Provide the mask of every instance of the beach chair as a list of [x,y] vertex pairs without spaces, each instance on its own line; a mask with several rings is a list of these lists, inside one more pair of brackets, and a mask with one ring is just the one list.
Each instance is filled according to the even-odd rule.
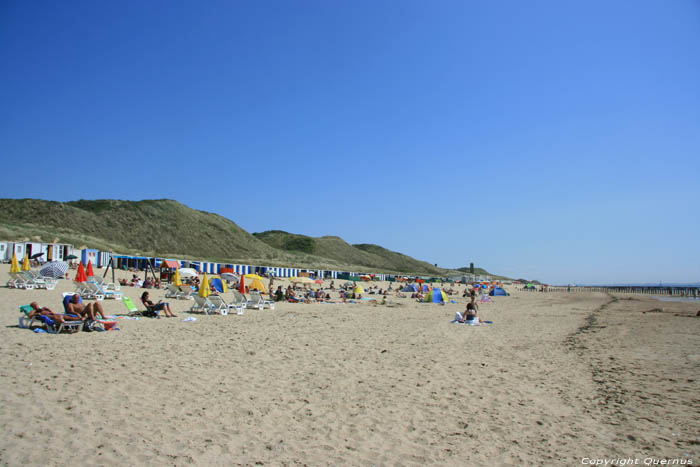
[[264,299],[259,291],[255,290],[250,292],[250,298],[248,301],[247,307],[252,308],[257,308],[261,310],[268,307],[272,311],[275,307],[275,303],[271,301]]
[[193,295],[194,302],[189,312],[195,312],[200,311],[207,314],[214,313],[218,313],[222,315],[227,315],[229,310],[229,306],[220,296],[212,295],[206,298],[197,295]]
[[165,298],[173,298],[180,299],[182,295],[182,291],[172,284],[166,284],[166,289]]
[[233,295],[233,300],[231,306],[241,310],[247,307],[247,303],[248,301],[246,297],[237,290],[236,289],[232,289]]
[[106,281],[103,277],[95,276],[89,276],[87,281],[93,281],[101,286],[104,291],[119,291],[121,287],[119,283],[114,283]]
[[31,279],[24,274],[20,273],[13,273],[10,275],[13,282],[15,288],[19,288],[23,289],[30,290],[34,289],[36,285],[33,279]]
[[42,289],[51,290],[55,289],[56,283],[55,279],[48,278],[44,278],[34,271],[23,271],[19,274],[23,275],[27,282],[32,283],[36,289]]
[[104,300],[105,296],[102,292],[102,289],[94,282],[89,281],[84,284],[85,286],[83,291],[84,292],[80,294],[83,299],[94,299],[98,301]]
[[9,278],[6,284],[6,287],[11,288],[19,288],[18,285],[18,281],[16,275],[16,273],[9,273]]
[[178,288],[180,292],[180,296],[178,298],[191,300],[195,292],[190,286],[186,285],[182,285],[178,287]]
[[[97,297],[101,296],[104,299],[122,299],[123,293],[112,290],[106,290],[103,286],[96,282],[92,281],[88,281],[88,286],[93,294]],[[98,297],[97,300],[101,300]]]
[[30,305],[24,305],[19,307],[20,311],[19,326],[21,328],[31,328],[35,321],[42,323],[48,333],[57,334],[65,330],[69,332],[76,332],[81,330],[86,320],[66,321],[62,323],[57,323],[52,319],[48,317],[40,315],[29,317],[33,309]]
[[74,293],[79,295],[83,298],[87,298],[89,294],[89,290],[87,286],[87,283],[83,282],[80,282],[73,280],[75,288]]

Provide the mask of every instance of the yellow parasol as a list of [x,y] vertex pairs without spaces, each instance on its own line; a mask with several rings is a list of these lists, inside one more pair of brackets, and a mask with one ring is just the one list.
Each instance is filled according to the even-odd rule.
[[267,291],[262,281],[258,279],[253,279],[253,280],[249,286],[249,290],[254,290],[256,289],[263,293],[266,293]]
[[18,273],[21,271],[19,265],[16,254],[14,251],[13,254],[11,265],[10,273]]
[[364,293],[364,291],[362,287],[358,285],[353,291],[356,294],[360,294]]
[[182,285],[182,283],[179,272],[179,269],[176,269],[173,277],[173,281],[172,282],[174,286],[178,287]]
[[28,255],[26,255],[23,261],[22,266],[22,270],[25,271],[29,271],[31,268],[29,259]]
[[198,294],[201,297],[205,298],[211,295],[210,287],[207,274],[205,273],[200,286]]

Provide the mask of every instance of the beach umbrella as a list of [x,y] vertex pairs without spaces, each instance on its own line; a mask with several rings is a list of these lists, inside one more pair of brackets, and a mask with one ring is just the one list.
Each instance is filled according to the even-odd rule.
[[207,274],[205,273],[200,286],[198,294],[201,297],[205,298],[209,296],[211,294],[210,287],[208,279]]
[[91,261],[89,260],[88,262],[87,269],[86,273],[88,277],[92,277],[94,276],[94,272]]
[[78,257],[74,255],[69,255],[64,258],[66,260],[71,260],[78,259]]
[[180,278],[189,278],[196,277],[197,275],[197,271],[191,268],[183,268],[179,269]]
[[25,255],[24,259],[22,263],[22,270],[25,271],[29,271],[31,268],[30,264],[29,257]]
[[57,279],[64,276],[69,267],[67,262],[60,261],[51,262],[44,266],[40,271],[40,275],[43,277],[48,277]]
[[42,253],[38,253],[31,256],[30,259],[34,260],[44,255],[44,252],[40,252]]
[[86,282],[87,280],[87,276],[84,268],[81,262],[80,264],[79,262],[78,269],[76,276],[74,280],[77,282]]
[[16,254],[16,252],[13,252],[13,255],[11,265],[10,273],[18,273],[21,271]]
[[249,286],[249,290],[258,290],[261,292],[266,293],[266,289],[262,281],[258,279],[253,279],[253,280]]
[[240,279],[238,287],[238,291],[242,294],[245,294],[245,281],[244,276],[241,276]]
[[233,282],[237,282],[239,280],[239,276],[233,273],[223,273],[219,276],[223,279],[227,281]]
[[178,269],[176,269],[174,274],[172,282],[174,286],[179,287],[181,284],[182,286],[182,281],[180,277],[180,274]]

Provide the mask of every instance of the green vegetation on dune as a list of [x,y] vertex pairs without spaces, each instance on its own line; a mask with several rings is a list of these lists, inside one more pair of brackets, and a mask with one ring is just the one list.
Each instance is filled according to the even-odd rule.
[[457,271],[438,268],[431,264],[372,244],[351,245],[338,236],[313,237],[276,230],[250,234],[232,221],[219,215],[192,209],[178,202],[168,199],[135,201],[111,200],[80,200],[65,203],[32,199],[0,199],[0,239],[67,243],[121,253],[168,257],[176,257],[238,263],[369,272],[382,272],[434,276],[455,274]]

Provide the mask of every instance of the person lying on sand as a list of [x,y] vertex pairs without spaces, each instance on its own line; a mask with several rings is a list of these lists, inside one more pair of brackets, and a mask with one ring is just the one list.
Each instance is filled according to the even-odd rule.
[[64,304],[67,314],[77,315],[83,318],[87,317],[95,321],[98,314],[103,319],[105,319],[105,315],[102,306],[99,302],[91,303],[87,304],[81,303],[81,297],[77,294],[73,294],[75,295],[64,297]]
[[166,317],[177,317],[171,310],[169,304],[170,303],[162,302],[155,304],[149,299],[149,292],[142,292],[141,300],[144,305],[150,312],[164,311]]
[[29,305],[34,309],[29,313],[28,317],[32,318],[35,316],[45,316],[60,324],[66,321],[79,321],[82,319],[78,316],[74,315],[54,313],[53,311],[46,307],[40,307],[37,302],[33,302]]

